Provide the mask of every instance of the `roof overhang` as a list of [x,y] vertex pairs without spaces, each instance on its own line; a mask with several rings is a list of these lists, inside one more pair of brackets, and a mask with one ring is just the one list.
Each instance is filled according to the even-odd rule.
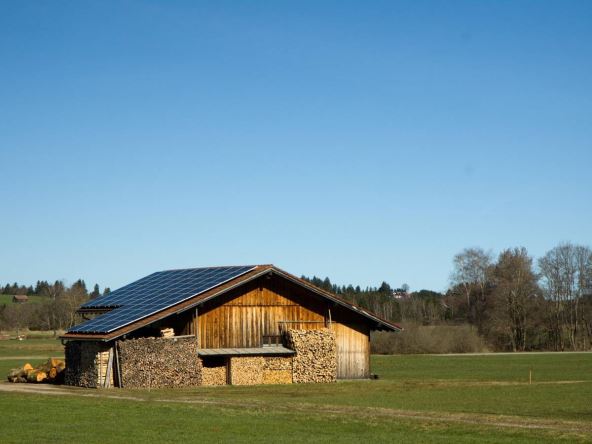
[[383,319],[371,312],[360,307],[337,296],[314,285],[309,282],[288,273],[280,269],[273,267],[272,272],[282,276],[287,279],[301,286],[305,287],[316,294],[332,301],[336,304],[344,307],[358,314],[375,322],[376,326],[375,330],[382,330],[400,331],[403,329],[399,325]]

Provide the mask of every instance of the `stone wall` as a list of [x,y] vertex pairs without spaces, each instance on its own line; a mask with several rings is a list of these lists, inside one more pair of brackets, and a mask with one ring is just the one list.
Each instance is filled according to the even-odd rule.
[[111,347],[104,343],[93,341],[68,341],[65,346],[65,355],[66,365],[64,381],[65,385],[93,388],[99,387],[98,353],[106,351]]
[[122,383],[124,388],[146,388],[169,387],[198,386],[202,384],[202,365],[197,353],[197,338],[191,337],[189,338],[142,338],[126,340],[118,342],[118,351],[120,363]]
[[336,339],[335,332],[325,328],[318,330],[287,330],[287,346],[297,352],[293,358],[293,383],[308,383],[313,382],[318,383],[335,381],[337,376],[337,362]]

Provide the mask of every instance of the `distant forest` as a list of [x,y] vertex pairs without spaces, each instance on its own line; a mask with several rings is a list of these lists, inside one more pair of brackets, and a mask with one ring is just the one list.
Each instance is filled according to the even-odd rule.
[[[496,257],[480,248],[467,248],[454,256],[449,288],[445,294],[429,290],[409,291],[408,287],[394,288],[385,281],[378,286],[363,288],[359,286],[333,284],[329,278],[302,277],[315,285],[373,312],[384,319],[402,324],[407,333],[380,337],[386,351],[401,352],[475,351],[483,348],[499,351],[564,350],[592,350],[592,251],[589,247],[565,243],[557,246],[535,261],[524,248],[512,248],[504,250]],[[11,303],[9,298],[0,299],[0,330],[17,330],[27,328],[34,330],[58,330],[67,328],[78,322],[75,311],[81,303],[111,291],[107,287],[101,292],[97,284],[90,292],[82,279],[67,287],[59,280],[52,284],[39,280],[34,287],[10,284],[0,288],[0,295],[27,295],[36,299],[36,303]],[[436,347],[434,343],[442,343],[444,335],[449,335],[447,347]],[[474,341],[466,347],[461,343]]]
[[302,277],[316,285],[377,314],[385,319],[411,326],[415,332],[418,326],[470,326],[464,332],[476,332],[488,349],[503,351],[557,350],[592,350],[592,251],[589,247],[564,243],[549,251],[535,262],[525,248],[512,248],[504,250],[496,257],[480,248],[467,248],[454,257],[450,288],[445,294],[427,290],[408,292],[404,289],[394,289],[386,282],[375,288],[365,288],[335,285],[328,279]]

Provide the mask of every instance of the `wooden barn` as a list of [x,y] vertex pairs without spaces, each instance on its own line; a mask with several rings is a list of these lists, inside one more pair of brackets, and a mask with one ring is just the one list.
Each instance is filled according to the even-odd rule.
[[317,382],[370,377],[370,330],[399,331],[400,327],[282,270],[272,265],[259,265],[186,269],[157,272],[112,292],[85,303],[79,310],[85,321],[73,327],[62,337],[66,346],[66,384],[90,387],[149,387],[201,385]]

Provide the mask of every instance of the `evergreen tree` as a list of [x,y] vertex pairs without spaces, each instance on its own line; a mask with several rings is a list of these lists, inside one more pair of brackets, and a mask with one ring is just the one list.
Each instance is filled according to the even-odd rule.
[[378,290],[378,292],[387,295],[391,295],[392,293],[392,289],[388,283],[384,281],[383,281],[381,285]]
[[100,296],[101,295],[99,285],[97,284],[95,284],[93,290],[90,294],[89,297],[92,299],[94,299]]

